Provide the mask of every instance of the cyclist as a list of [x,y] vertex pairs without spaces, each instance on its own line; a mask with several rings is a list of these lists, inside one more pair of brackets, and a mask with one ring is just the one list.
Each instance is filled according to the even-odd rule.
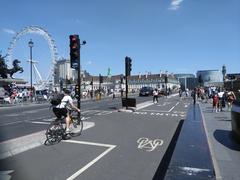
[[53,111],[55,115],[59,118],[61,118],[63,115],[66,119],[65,118],[66,124],[66,134],[69,134],[70,132],[69,128],[71,119],[70,118],[69,109],[72,108],[79,112],[80,112],[80,108],[79,110],[73,103],[73,100],[71,96],[70,97],[71,91],[67,89],[66,89],[62,92],[64,92],[64,96],[61,101],[61,103],[53,108]]

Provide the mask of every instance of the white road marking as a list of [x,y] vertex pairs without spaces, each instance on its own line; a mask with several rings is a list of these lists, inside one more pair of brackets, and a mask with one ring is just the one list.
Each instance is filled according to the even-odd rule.
[[103,153],[98,156],[93,160],[83,167],[76,172],[74,174],[67,178],[67,180],[72,180],[76,178],[86,170],[93,165],[99,160],[112,150],[117,146],[115,145],[106,144],[98,143],[88,142],[82,141],[68,140],[63,141],[65,142],[74,143],[88,145],[104,147],[105,147],[109,148],[103,152]]
[[50,122],[42,122],[36,121],[32,121],[29,123],[38,124],[50,124]]
[[12,122],[0,124],[0,127],[5,126],[17,124],[24,122],[22,121],[16,121]]
[[153,102],[151,101],[146,101],[148,102],[144,102],[137,105],[136,109],[139,110],[149,106],[153,105]]
[[159,116],[157,115],[163,116],[165,114],[163,113],[150,113],[150,115],[156,115]]
[[166,111],[156,110],[145,110],[143,111],[154,112],[162,112],[165,113],[170,111]]
[[175,113],[178,114],[176,113],[185,114],[185,112],[183,111],[173,111],[173,113]]
[[56,120],[55,116],[54,118],[44,119],[41,120],[43,121],[50,122],[54,120],[55,118]]
[[10,113],[12,114],[7,114],[2,116],[10,116],[8,117],[18,116],[22,114],[23,113]]
[[171,104],[170,102],[165,102],[162,104],[156,105],[160,107],[165,106]]
[[178,102],[177,101],[176,105],[171,108],[168,112],[170,112],[180,103]]
[[[0,160],[13,156],[26,151],[37,147],[43,145],[46,139],[46,135],[45,134],[46,130],[45,130],[38,132],[27,135],[20,137],[12,139],[6,141],[0,142]],[[83,130],[86,130],[90,128],[95,126],[95,123],[93,122],[83,122]]]
[[[27,122],[27,123],[40,124],[50,124],[45,122],[50,122],[54,120],[55,118],[56,120],[56,117],[48,118],[41,117],[44,119],[39,118],[26,120],[10,122],[0,124],[0,127],[11,125]],[[92,115],[96,115],[100,116],[101,115],[105,115],[113,113],[113,111],[106,111],[92,110],[88,110],[83,112],[82,113],[82,114],[86,114],[86,113],[90,112],[89,115],[92,114]],[[21,114],[17,113],[19,114],[15,114],[5,115],[8,116],[18,116]],[[83,117],[82,120],[84,121],[91,118],[92,117]],[[31,113],[34,111],[29,111],[27,113]]]
[[81,117],[81,120],[84,121],[91,118],[92,117]]
[[[186,115],[186,113],[185,112],[177,113],[176,112],[174,113],[160,112],[151,112],[150,115],[153,116],[169,116],[176,117],[180,116],[181,117],[185,117]],[[133,114],[140,115],[148,115],[149,113],[150,112],[145,112],[142,111],[138,112],[133,112]]]
[[148,113],[146,112],[133,112],[133,114],[139,114],[144,115]]
[[144,149],[149,152],[150,152],[156,149],[157,146],[162,146],[164,141],[161,139],[157,139],[151,140],[147,138],[143,137],[141,139],[140,137],[137,141],[137,142],[139,145],[138,144],[138,149]]
[[81,113],[81,114],[85,114],[89,112],[92,114],[101,112],[98,110],[87,110],[82,112]]
[[97,115],[107,115],[113,113],[112,111],[103,111],[96,114]]

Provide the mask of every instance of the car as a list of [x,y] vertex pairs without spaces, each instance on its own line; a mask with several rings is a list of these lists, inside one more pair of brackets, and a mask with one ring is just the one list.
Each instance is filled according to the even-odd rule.
[[140,89],[139,96],[152,96],[153,94],[153,88],[151,87],[143,87]]

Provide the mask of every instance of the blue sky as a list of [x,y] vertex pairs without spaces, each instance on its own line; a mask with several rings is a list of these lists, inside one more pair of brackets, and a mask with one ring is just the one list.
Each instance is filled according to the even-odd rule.
[[[37,0],[1,0],[0,33],[0,50],[4,56],[7,52],[10,42],[16,33],[25,27],[32,25],[40,26],[49,32],[55,41],[57,48],[60,57],[69,58],[69,34],[79,34],[81,40],[86,40],[87,44],[81,47],[81,63],[84,69],[94,75],[102,74],[107,76],[107,70],[110,66],[112,74],[119,74],[124,73],[124,60],[125,56],[130,56],[133,61],[132,74],[136,74],[150,72],[154,74],[166,70],[171,73],[191,73],[195,74],[197,70],[220,69],[224,63],[227,68],[227,73],[239,73],[240,47],[240,0]],[[13,51],[13,58],[17,58],[21,60],[26,72],[21,77],[27,77],[29,73],[29,65],[26,63],[29,58],[29,51],[28,42],[30,38],[34,41],[33,58],[38,61],[39,70],[43,77],[48,74],[51,58],[47,42],[43,37],[37,34],[26,34],[19,39]]]

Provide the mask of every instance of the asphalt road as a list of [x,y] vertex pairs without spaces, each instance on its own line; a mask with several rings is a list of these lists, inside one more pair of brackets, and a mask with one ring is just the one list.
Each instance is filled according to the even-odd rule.
[[[55,116],[50,108],[49,102],[44,104],[35,104],[22,106],[20,105],[12,107],[0,107],[0,142],[15,138],[36,132],[46,129],[49,124],[55,117]],[[87,118],[91,117],[101,112],[110,111],[115,111],[121,107],[121,99],[119,98],[114,99],[110,98],[105,98],[99,101],[87,100],[83,100],[81,103],[82,115]],[[145,101],[151,99],[151,97],[138,97],[136,96],[138,104]]]
[[[95,122],[95,126],[83,132],[81,136],[65,141],[61,141],[59,144],[51,146],[40,146],[11,157],[1,160],[0,172],[8,173],[14,179],[52,179],[80,179],[85,180],[98,179],[111,180],[113,179],[120,180],[124,179],[129,180],[133,180],[137,179],[141,180],[152,179],[156,172],[165,154],[180,121],[185,119],[186,114],[190,101],[188,100],[179,100],[177,96],[173,98],[162,98],[158,104],[153,104],[149,106],[131,113],[127,112],[119,112],[112,110],[119,102],[113,102],[109,99],[101,102],[93,103],[86,101],[85,107],[89,107],[83,110],[84,115],[90,117],[84,121]],[[35,118],[47,112],[38,108],[39,112],[33,114],[39,114],[31,118]],[[22,124],[32,124],[35,126],[40,127],[44,125],[38,123],[29,123],[24,121]],[[150,100],[147,98],[142,98],[143,101]],[[26,117],[26,110],[24,115],[18,117]],[[81,106],[84,107],[84,102]],[[45,121],[37,120],[41,122]]]

